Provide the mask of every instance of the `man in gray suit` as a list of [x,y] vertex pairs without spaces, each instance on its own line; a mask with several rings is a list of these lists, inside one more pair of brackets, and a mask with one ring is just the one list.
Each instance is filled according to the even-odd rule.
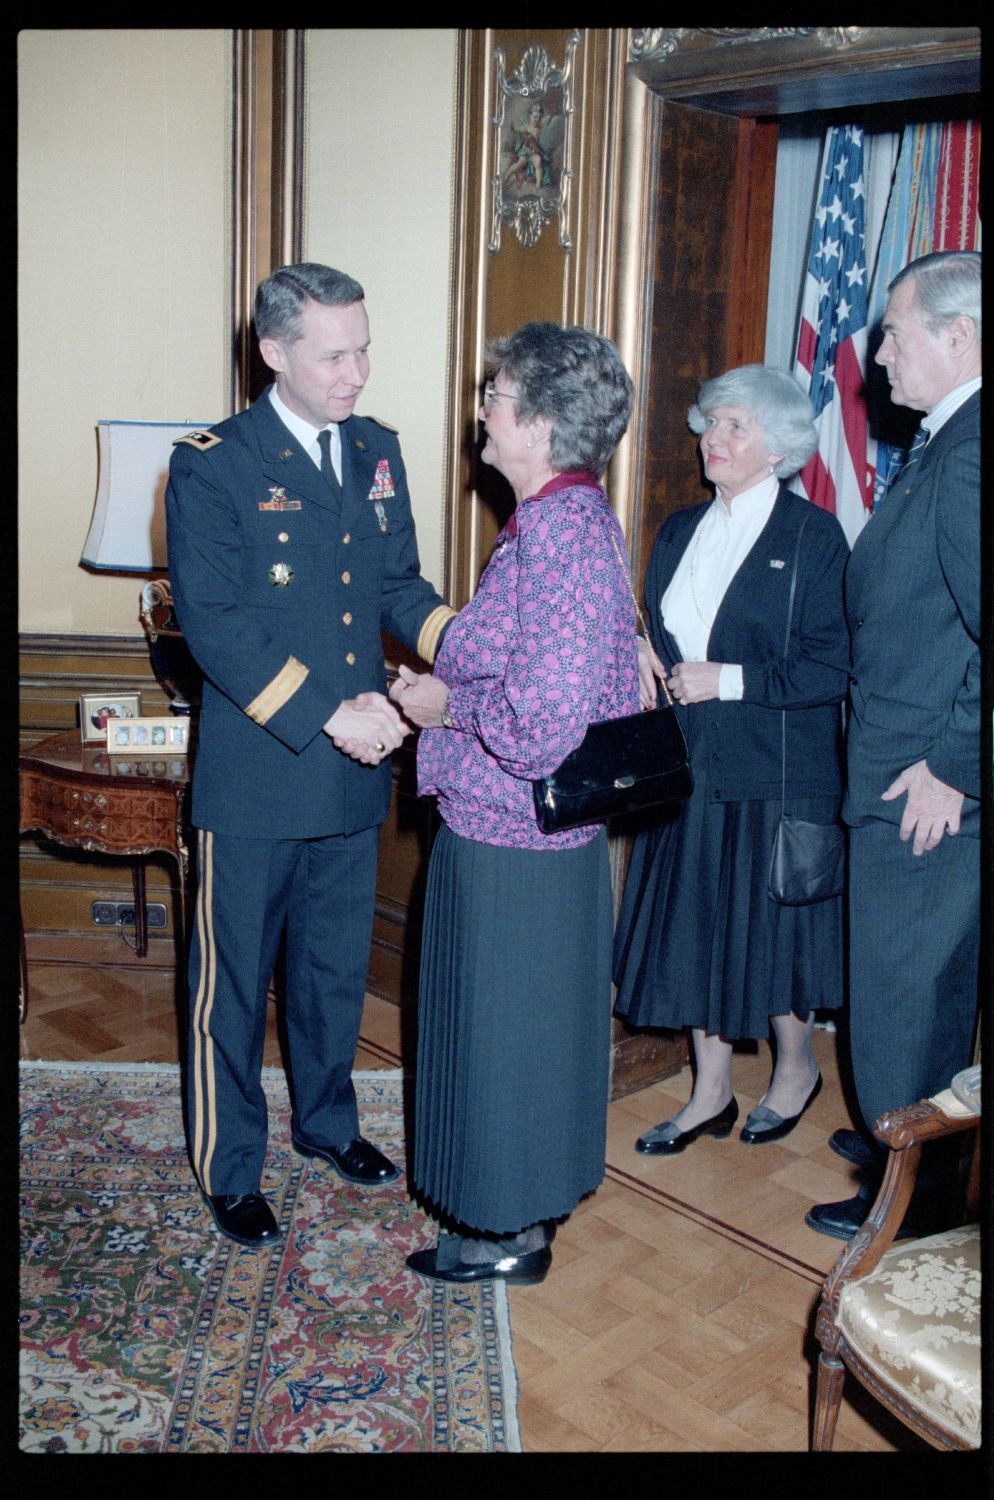
[[[855,1198],[813,1207],[805,1217],[810,1227],[838,1238],[850,1239],[870,1212],[885,1157],[871,1133],[878,1116],[946,1088],[956,1072],[970,1065],[978,1000],[981,789],[980,537],[981,257],[974,252],[941,252],[913,261],[891,282],[876,361],[887,370],[893,402],[926,413],[905,467],[854,546],[844,581],[852,652],[844,819],[849,827],[850,1038],[854,1079],[863,1129],[836,1131],[829,1144],[841,1155],[866,1170],[863,1185]],[[950,1163],[934,1160],[905,1224],[911,1234],[935,1204]]]

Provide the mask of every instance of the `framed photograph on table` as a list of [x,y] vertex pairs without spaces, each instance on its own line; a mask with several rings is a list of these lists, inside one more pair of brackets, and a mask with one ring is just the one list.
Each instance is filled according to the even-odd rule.
[[79,698],[79,717],[81,736],[83,744],[96,743],[105,746],[107,739],[107,726],[113,722],[133,720],[141,715],[141,693],[105,694],[85,694]]

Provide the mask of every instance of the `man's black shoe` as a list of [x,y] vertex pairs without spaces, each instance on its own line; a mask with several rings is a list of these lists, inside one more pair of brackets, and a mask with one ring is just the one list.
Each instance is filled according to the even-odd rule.
[[362,1186],[381,1186],[397,1180],[400,1174],[398,1168],[370,1142],[359,1136],[343,1148],[310,1145],[297,1138],[292,1138],[293,1148],[298,1154],[307,1158],[319,1158],[329,1163],[345,1181]]
[[833,1133],[828,1142],[831,1149],[846,1160],[863,1169],[871,1168],[879,1164],[883,1159],[883,1150],[875,1151],[857,1130],[840,1128]]
[[[862,1226],[869,1214],[876,1196],[877,1186],[870,1192],[860,1192],[851,1199],[813,1206],[805,1216],[806,1224],[820,1233],[844,1240],[850,1240]],[[921,1216],[909,1209],[894,1239],[919,1238],[937,1231],[940,1225],[937,1221],[934,1225],[926,1223]]]
[[265,1248],[278,1242],[281,1236],[277,1222],[268,1204],[259,1193],[205,1196],[217,1226],[224,1235],[242,1245],[254,1248]]

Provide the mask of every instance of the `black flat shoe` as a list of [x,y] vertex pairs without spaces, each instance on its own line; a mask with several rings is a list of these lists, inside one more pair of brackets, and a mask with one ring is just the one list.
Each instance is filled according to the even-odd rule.
[[758,1144],[782,1139],[791,1132],[806,1111],[820,1093],[822,1086],[822,1078],[820,1073],[801,1110],[793,1116],[785,1118],[764,1106],[757,1106],[750,1114],[740,1134],[740,1139],[747,1144]]
[[841,1128],[834,1131],[828,1141],[829,1147],[837,1154],[852,1164],[864,1169],[876,1167],[882,1159],[883,1155],[882,1150],[876,1150],[864,1140],[863,1136],[857,1130]]
[[[738,1117],[739,1107],[734,1095],[728,1105],[718,1114],[685,1131],[681,1131],[670,1121],[662,1122],[637,1140],[635,1144],[637,1151],[644,1154],[675,1154],[682,1151],[700,1136],[706,1134],[718,1139],[724,1139],[728,1137]],[[660,1132],[673,1131],[672,1135],[666,1136]]]
[[360,1136],[342,1148],[312,1145],[292,1136],[292,1148],[300,1155],[306,1158],[319,1158],[329,1163],[346,1182],[367,1187],[385,1185],[397,1180],[400,1176],[399,1169],[371,1143]]
[[466,1263],[460,1259],[450,1266],[438,1266],[438,1246],[411,1253],[405,1260],[408,1267],[428,1279],[464,1284],[488,1280],[500,1280],[522,1284],[537,1284],[544,1280],[551,1264],[552,1254],[548,1245],[517,1255],[507,1255],[497,1260],[480,1263]]
[[281,1234],[274,1216],[268,1204],[259,1193],[252,1194],[204,1196],[218,1228],[225,1236],[242,1245],[254,1248],[264,1248],[280,1241]]

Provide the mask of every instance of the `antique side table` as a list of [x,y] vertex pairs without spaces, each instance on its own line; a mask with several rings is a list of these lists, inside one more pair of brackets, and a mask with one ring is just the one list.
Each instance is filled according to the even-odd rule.
[[[135,952],[140,958],[148,954],[144,858],[151,853],[163,852],[177,861],[179,888],[177,926],[181,944],[185,925],[188,852],[184,834],[186,793],[191,769],[188,754],[142,758],[108,753],[98,746],[84,746],[76,728],[48,737],[19,755],[20,835],[35,831],[67,847],[131,858],[135,912]],[[27,969],[22,928],[21,1019],[27,1010]]]

